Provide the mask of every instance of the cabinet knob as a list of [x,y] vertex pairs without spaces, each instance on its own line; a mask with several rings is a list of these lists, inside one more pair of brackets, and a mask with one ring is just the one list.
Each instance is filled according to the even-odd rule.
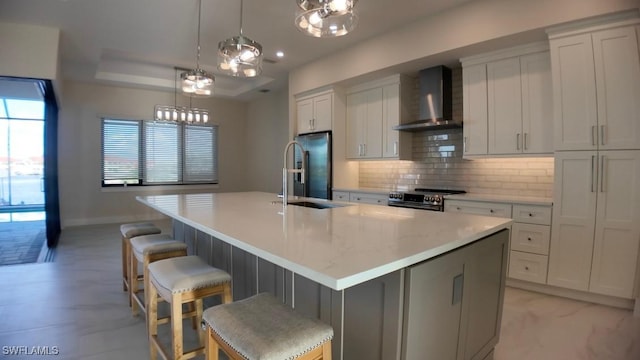
[[456,207],[456,211],[457,209],[458,211],[462,209],[460,207]]
[[490,209],[490,213],[494,213],[494,210],[492,209]]
[[528,271],[529,269],[529,267],[527,266],[525,266],[525,270]]
[[528,214],[529,217],[533,217],[533,214],[531,213]]
[[532,241],[532,238],[530,237],[527,238],[528,241]]

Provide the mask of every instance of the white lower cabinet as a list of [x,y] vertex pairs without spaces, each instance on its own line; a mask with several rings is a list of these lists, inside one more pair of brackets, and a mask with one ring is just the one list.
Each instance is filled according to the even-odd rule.
[[464,200],[445,200],[445,211],[452,212],[457,212],[487,216],[508,217],[514,220],[511,233],[508,276],[510,278],[543,284],[547,283],[548,259],[551,229],[552,211],[551,206],[541,205],[483,202]]
[[342,201],[346,201],[356,203],[362,203],[378,205],[387,205],[388,201],[388,194],[386,193],[359,192],[352,191],[333,191],[333,200]]
[[638,270],[638,255],[640,247],[640,150],[625,151],[577,151],[557,152],[555,159],[555,171],[553,226],[550,251],[548,283],[557,286],[600,294],[630,299],[638,296],[636,275]]

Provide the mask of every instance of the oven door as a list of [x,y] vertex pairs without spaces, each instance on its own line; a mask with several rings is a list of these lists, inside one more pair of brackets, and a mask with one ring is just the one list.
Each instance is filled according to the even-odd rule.
[[439,211],[443,211],[443,207],[440,205],[433,205],[407,201],[389,201],[388,206],[407,208],[410,208],[422,210]]

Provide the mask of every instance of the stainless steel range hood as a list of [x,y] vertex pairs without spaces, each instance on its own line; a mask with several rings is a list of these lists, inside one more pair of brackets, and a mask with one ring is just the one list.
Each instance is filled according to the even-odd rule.
[[463,124],[452,120],[452,90],[451,69],[444,66],[438,66],[419,71],[419,117],[417,121],[398,125],[392,129],[403,131],[418,131],[460,128]]

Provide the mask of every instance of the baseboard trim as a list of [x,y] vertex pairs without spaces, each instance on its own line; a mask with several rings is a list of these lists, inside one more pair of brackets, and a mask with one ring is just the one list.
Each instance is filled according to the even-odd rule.
[[515,288],[537,292],[555,296],[563,297],[581,301],[589,302],[608,306],[626,309],[630,310],[634,310],[635,302],[633,299],[626,299],[597,294],[590,293],[547,285],[533,283],[515,279],[507,279],[506,285]]
[[163,220],[169,219],[168,217],[160,213],[155,213],[157,214],[151,215],[145,214],[144,218],[133,216],[117,216],[111,217],[89,218],[80,218],[74,219],[64,220],[62,224],[62,228],[79,226],[96,225],[110,224],[119,223],[126,223],[146,221]]

